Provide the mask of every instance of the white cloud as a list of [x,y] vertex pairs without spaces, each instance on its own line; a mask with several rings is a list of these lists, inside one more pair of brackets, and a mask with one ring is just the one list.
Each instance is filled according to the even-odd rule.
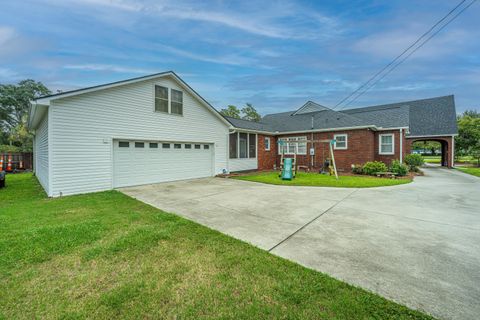
[[0,79],[6,79],[10,80],[13,78],[18,78],[19,74],[11,69],[5,68],[0,67]]
[[0,47],[4,45],[6,45],[6,43],[15,37],[15,33],[16,34],[14,29],[9,27],[4,27],[0,26]]
[[66,65],[62,68],[67,69],[75,70],[92,71],[107,71],[121,73],[130,73],[147,74],[156,72],[156,71],[149,69],[136,68],[120,66],[104,64],[78,64],[74,65]]
[[[212,3],[212,8],[207,7],[201,2],[175,1],[168,0],[158,1],[153,0],[140,2],[132,0],[71,0],[78,5],[91,6],[123,11],[140,14],[148,14],[177,19],[204,22],[224,26],[260,36],[282,39],[310,39],[324,37],[338,32],[338,22],[334,18],[325,16],[318,12],[285,1],[278,3],[268,3],[267,7],[259,5],[245,6],[237,10],[225,9]],[[70,3],[60,0],[44,0],[49,3],[62,6]],[[285,21],[292,21],[295,27],[286,26]]]

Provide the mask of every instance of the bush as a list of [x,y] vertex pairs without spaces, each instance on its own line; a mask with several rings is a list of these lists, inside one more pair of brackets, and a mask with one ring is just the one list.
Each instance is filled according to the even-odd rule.
[[391,172],[396,174],[399,176],[405,176],[408,172],[408,166],[404,164],[400,163],[400,161],[398,160],[393,160],[391,164],[390,169]]
[[355,174],[363,174],[363,170],[362,165],[352,165],[352,172]]
[[408,166],[411,172],[412,171],[418,171],[418,167],[422,166],[424,164],[424,160],[422,156],[418,154],[408,154],[410,155],[406,155],[404,160],[405,162]]
[[387,171],[387,167],[385,164],[385,163],[378,161],[375,161],[371,162],[366,162],[363,166],[362,170],[364,174],[370,175],[374,175],[380,172],[385,172]]

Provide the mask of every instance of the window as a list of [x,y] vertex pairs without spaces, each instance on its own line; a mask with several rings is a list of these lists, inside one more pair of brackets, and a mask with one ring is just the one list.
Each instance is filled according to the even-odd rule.
[[181,149],[181,144],[174,144],[174,148],[177,149]]
[[238,146],[237,144],[238,138],[238,134],[236,131],[235,133],[231,133],[229,136],[229,158],[232,159],[236,159],[237,157]]
[[170,144],[168,143],[162,143],[162,148],[167,149],[171,148],[170,147]]
[[183,92],[173,89],[171,89],[171,113],[174,114],[182,115],[183,113]]
[[255,158],[256,156],[256,134],[249,134],[249,158]]
[[135,148],[144,148],[144,143],[142,142],[135,142]]
[[168,113],[169,112],[168,103],[168,88],[156,85],[155,88],[155,111]]
[[239,133],[239,158],[247,158],[247,151],[248,153],[247,146],[247,140],[248,134],[246,133]]
[[119,141],[119,147],[124,148],[128,148],[129,146],[129,142],[127,141]]
[[149,143],[149,147],[152,148],[158,148],[158,143]]
[[346,150],[347,148],[348,142],[348,138],[347,134],[337,134],[339,135],[334,135],[335,144],[334,145],[334,149],[339,150]]
[[195,144],[195,149],[200,149],[201,147],[199,144]]
[[191,149],[191,144],[185,144],[185,149]]
[[379,137],[379,154],[384,155],[393,155],[394,153],[394,135],[392,134],[380,134]]
[[204,149],[209,149],[209,145],[204,145]]
[[265,137],[264,144],[265,145],[265,149],[266,151],[270,151],[270,137]]
[[[291,154],[306,155],[307,147],[306,136],[299,136],[301,137],[296,137],[280,138],[279,141],[283,141],[281,146],[279,146],[279,150],[278,151],[281,155],[283,151],[286,154]],[[306,142],[301,142],[304,141]]]

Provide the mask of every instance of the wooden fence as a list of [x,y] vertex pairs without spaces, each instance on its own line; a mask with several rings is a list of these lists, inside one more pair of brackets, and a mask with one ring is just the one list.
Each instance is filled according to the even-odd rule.
[[19,171],[32,170],[33,168],[33,153],[29,152],[15,152],[11,153],[0,153],[0,171],[4,171],[11,172]]

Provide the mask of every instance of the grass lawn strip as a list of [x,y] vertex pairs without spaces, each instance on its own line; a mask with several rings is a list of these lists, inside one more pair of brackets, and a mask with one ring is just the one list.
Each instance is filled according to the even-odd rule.
[[166,213],[115,191],[48,199],[34,177],[29,174],[7,175],[7,188],[0,190],[0,319],[68,319],[209,318],[259,319],[272,318],[335,319],[431,319],[431,317],[314,271],[172,214]]
[[465,173],[475,176],[480,177],[480,167],[454,167],[457,169]]
[[398,185],[403,184],[410,183],[412,180],[408,178],[396,179],[371,177],[369,176],[339,176],[338,181],[334,176],[324,175],[316,173],[310,173],[298,172],[295,178],[291,180],[283,180],[278,176],[278,172],[257,172],[255,173],[231,177],[236,179],[255,182],[278,185],[307,186],[339,187],[352,188],[363,188]]

